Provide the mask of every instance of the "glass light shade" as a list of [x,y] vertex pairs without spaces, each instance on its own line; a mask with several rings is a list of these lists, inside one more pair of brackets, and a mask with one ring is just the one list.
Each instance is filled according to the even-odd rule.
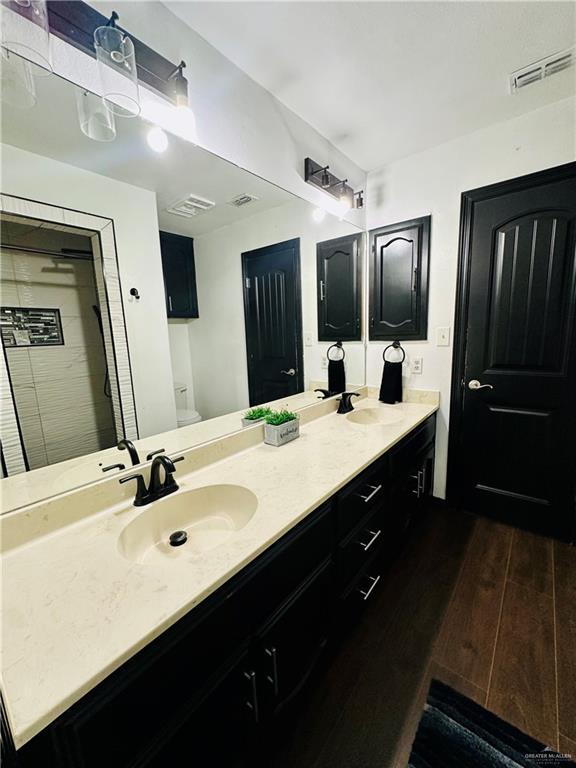
[[105,101],[99,96],[88,91],[77,90],[76,95],[78,115],[81,131],[89,138],[96,141],[105,142],[113,141],[116,137],[116,130],[114,114],[109,110]]
[[0,68],[0,80],[1,98],[3,103],[20,109],[27,109],[33,107],[37,101],[35,84],[32,72],[32,66],[29,62],[6,49],[2,48]]
[[122,30],[113,26],[103,26],[96,29],[94,33],[94,39],[103,99],[110,110],[116,115],[124,117],[134,117],[140,114],[140,106],[136,62],[133,42]]
[[34,77],[47,76],[52,73],[48,12],[45,0],[1,0],[2,20],[2,26],[1,41],[2,47],[24,58],[34,66],[31,71]]

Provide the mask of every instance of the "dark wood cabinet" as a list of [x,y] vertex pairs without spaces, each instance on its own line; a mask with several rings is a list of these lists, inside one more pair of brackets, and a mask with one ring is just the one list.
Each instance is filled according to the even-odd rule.
[[433,415],[214,593],[97,686],[16,753],[16,768],[102,768],[152,768],[182,764],[181,757],[189,750],[195,764],[211,767],[244,768],[255,764],[251,757],[256,744],[260,750],[279,715],[304,687],[330,638],[336,641],[381,586],[388,561],[398,553],[404,529],[430,493],[434,450],[435,419]]
[[317,243],[317,295],[318,317],[318,341],[361,341],[361,260],[359,252],[361,245],[361,235],[357,234]]
[[194,256],[193,239],[176,234],[160,231],[160,242],[166,301],[167,313],[168,318],[199,318]]
[[427,338],[428,285],[431,216],[427,216],[371,230],[370,235],[370,321],[369,336],[371,340],[423,340]]

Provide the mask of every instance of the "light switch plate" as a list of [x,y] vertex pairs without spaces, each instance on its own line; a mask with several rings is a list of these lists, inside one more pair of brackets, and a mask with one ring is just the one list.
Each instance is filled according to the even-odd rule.
[[304,333],[304,345],[308,347],[314,346],[313,345],[313,334],[309,332],[305,332],[307,333]]
[[436,327],[436,346],[450,346],[450,327]]
[[424,359],[420,356],[416,357],[412,357],[410,360],[410,372],[417,375],[422,374],[423,360]]
[[321,369],[327,369],[328,365],[328,361],[325,355],[322,355],[320,365]]

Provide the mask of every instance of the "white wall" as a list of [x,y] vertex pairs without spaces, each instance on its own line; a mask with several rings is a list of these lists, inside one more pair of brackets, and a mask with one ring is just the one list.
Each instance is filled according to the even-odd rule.
[[[432,215],[431,236],[429,314],[428,342],[405,342],[408,357],[417,355],[423,357],[423,375],[408,375],[404,383],[411,387],[440,389],[441,407],[438,419],[437,455],[434,494],[440,497],[445,496],[452,347],[435,347],[435,329],[440,326],[453,326],[454,318],[461,192],[576,160],[575,99],[567,99],[506,122],[495,125],[398,161],[368,175],[367,224],[371,228],[428,214]],[[370,343],[368,353],[367,382],[374,385],[379,384],[382,368],[382,344]]]
[[[319,365],[329,345],[317,342],[316,275],[316,242],[359,231],[348,223],[327,215],[321,224],[312,220],[313,207],[304,201],[297,200],[194,239],[194,244],[200,318],[190,322],[191,353],[197,411],[205,418],[245,408],[249,406],[242,280],[240,253],[294,238],[300,238],[300,256],[301,260],[303,332],[313,334],[313,346],[304,346],[305,383],[326,379],[327,373]],[[364,349],[362,341],[346,343],[347,382],[364,384]]]
[[[3,193],[114,219],[119,271],[124,305],[140,438],[174,428],[176,424],[171,365],[159,241],[156,205],[154,193],[7,145],[2,145],[2,189]],[[138,302],[130,296],[129,291],[134,285],[142,296]]]

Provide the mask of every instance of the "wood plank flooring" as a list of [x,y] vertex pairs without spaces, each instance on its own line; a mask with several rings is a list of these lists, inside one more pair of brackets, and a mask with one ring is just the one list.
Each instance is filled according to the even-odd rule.
[[576,756],[576,548],[456,511],[431,511],[416,529],[375,600],[345,642],[329,656],[311,684],[309,694],[298,705],[287,728],[285,722],[275,735],[275,755],[265,768],[405,768],[432,676],[436,677],[552,747]]

